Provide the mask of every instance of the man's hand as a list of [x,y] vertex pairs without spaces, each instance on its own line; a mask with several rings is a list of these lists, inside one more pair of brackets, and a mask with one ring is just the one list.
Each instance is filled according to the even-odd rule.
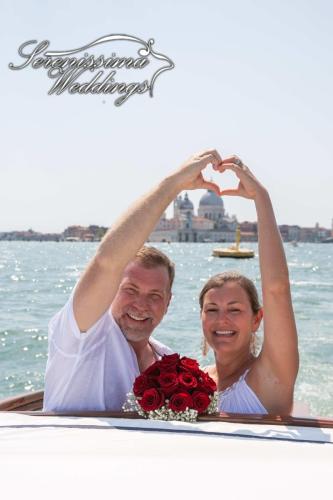
[[207,181],[203,178],[202,171],[207,165],[211,164],[216,167],[221,163],[221,156],[214,150],[208,150],[190,158],[178,170],[162,181],[145,195],[132,204],[107,232],[98,248],[97,252],[82,275],[75,291],[73,305],[75,318],[81,332],[87,331],[101,316],[110,306],[117,292],[125,267],[133,258],[138,250],[148,238],[165,209],[183,189],[191,189],[206,188],[214,191],[220,196],[219,187],[215,184]]
[[186,161],[180,167],[174,174],[177,179],[177,184],[179,188],[179,191],[185,190],[202,189],[209,189],[215,192],[220,197],[220,189],[218,185],[212,182],[205,180],[203,176],[202,171],[210,164],[217,170],[222,163],[221,155],[215,150],[206,150],[198,154],[193,155]]

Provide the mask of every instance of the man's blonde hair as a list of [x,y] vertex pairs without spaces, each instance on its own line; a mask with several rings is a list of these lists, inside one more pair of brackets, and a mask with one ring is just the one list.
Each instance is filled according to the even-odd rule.
[[174,280],[175,272],[175,268],[174,263],[170,260],[166,254],[154,247],[150,246],[144,246],[139,249],[134,258],[135,260],[139,261],[142,266],[148,268],[152,268],[162,266],[166,267],[169,277],[170,291]]

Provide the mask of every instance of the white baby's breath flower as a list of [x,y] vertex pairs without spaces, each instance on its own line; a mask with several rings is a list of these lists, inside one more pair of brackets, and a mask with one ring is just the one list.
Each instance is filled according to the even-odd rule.
[[218,392],[215,392],[213,396],[210,396],[211,402],[207,409],[207,413],[210,414],[217,413],[218,409]]
[[[132,392],[127,394],[127,400],[122,407],[124,412],[137,412],[141,416],[145,418],[156,420],[162,420],[164,421],[173,420],[185,422],[196,422],[198,415],[198,411],[190,408],[186,408],[185,411],[179,412],[174,411],[168,407],[168,400],[165,401],[166,404],[159,408],[158,409],[147,412],[142,409],[135,395]],[[218,404],[218,394],[216,391],[210,398],[211,401],[205,413],[211,414],[217,412]]]

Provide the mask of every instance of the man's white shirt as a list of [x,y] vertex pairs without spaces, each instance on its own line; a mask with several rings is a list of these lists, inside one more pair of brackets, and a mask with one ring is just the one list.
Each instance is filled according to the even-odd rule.
[[[48,359],[45,377],[44,404],[44,411],[65,411],[104,410],[119,411],[126,400],[126,394],[132,390],[134,381],[140,372],[135,352],[124,336],[109,309],[87,332],[81,333],[75,319],[73,309],[73,291],[71,297],[65,305],[51,320],[49,324],[49,340]],[[150,343],[157,355],[172,354],[172,350],[150,337]]]

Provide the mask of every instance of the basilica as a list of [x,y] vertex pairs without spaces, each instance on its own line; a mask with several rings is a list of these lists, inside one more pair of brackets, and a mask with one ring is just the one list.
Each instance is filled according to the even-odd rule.
[[233,242],[235,239],[235,234],[238,223],[235,216],[229,217],[225,210],[222,198],[218,196],[211,190],[208,190],[201,198],[199,203],[198,214],[195,216],[194,206],[186,192],[183,198],[180,194],[173,202],[173,217],[169,220],[164,213],[149,238],[149,242]]

